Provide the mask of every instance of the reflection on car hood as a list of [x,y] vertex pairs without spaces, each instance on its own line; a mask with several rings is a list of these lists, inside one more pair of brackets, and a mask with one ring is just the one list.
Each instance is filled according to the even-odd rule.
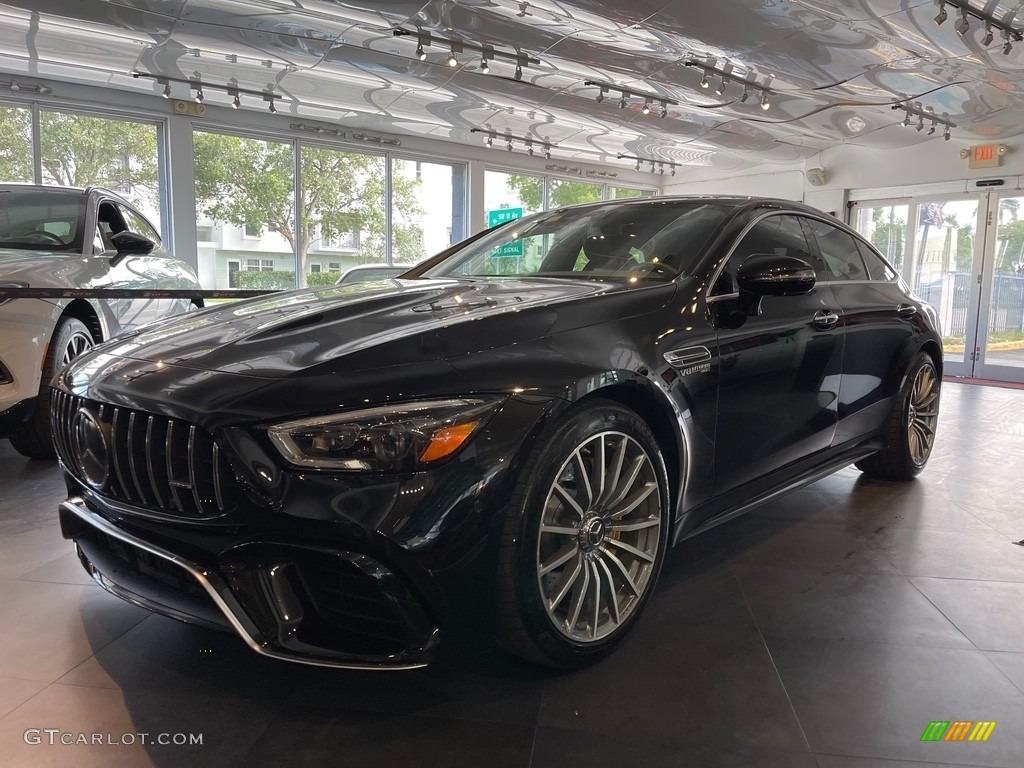
[[526,340],[635,311],[636,303],[628,294],[646,294],[652,287],[665,297],[672,294],[671,286],[650,283],[643,287],[579,280],[391,280],[275,294],[177,318],[117,339],[102,347],[106,354],[197,369],[275,378],[332,362],[339,371],[374,368],[433,359],[443,359]]

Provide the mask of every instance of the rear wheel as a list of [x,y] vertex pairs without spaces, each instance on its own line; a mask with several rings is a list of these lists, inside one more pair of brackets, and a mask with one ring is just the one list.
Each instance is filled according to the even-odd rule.
[[50,419],[51,381],[67,364],[94,346],[95,342],[88,328],[79,319],[64,316],[57,324],[43,364],[40,388],[33,416],[10,435],[10,441],[18,452],[29,458],[42,459],[54,458],[56,454],[52,442]]
[[522,474],[510,508],[502,550],[500,582],[502,624],[497,642],[513,653],[544,664],[564,668],[582,667],[605,657],[632,628],[652,592],[662,564],[668,533],[668,479],[659,447],[647,426],[636,414],[610,401],[595,401],[568,414],[535,451]]
[[887,444],[884,449],[856,464],[857,468],[870,477],[892,480],[908,480],[920,473],[926,464],[933,448],[937,425],[940,388],[941,383],[933,360],[928,354],[921,352],[914,360],[887,423]]

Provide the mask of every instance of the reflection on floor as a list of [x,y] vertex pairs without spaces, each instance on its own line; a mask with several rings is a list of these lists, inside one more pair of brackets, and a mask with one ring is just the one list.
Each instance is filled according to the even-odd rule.
[[[0,764],[7,766],[401,766],[457,768],[549,766],[778,766],[782,768],[908,768],[921,765],[1022,766],[1024,748],[1024,548],[1011,543],[1024,538],[1024,392],[947,383],[936,453],[924,476],[909,485],[867,482],[851,468],[674,549],[644,621],[613,658],[586,671],[561,675],[527,666],[481,647],[479,655],[409,673],[334,672],[273,661],[254,655],[238,639],[153,616],[109,596],[90,583],[57,529],[55,508],[63,489],[54,465],[23,460],[0,440],[0,638]],[[988,742],[921,742],[926,727],[933,721],[997,721]],[[142,745],[138,734],[202,734],[202,746]],[[115,744],[60,745],[85,733]]]

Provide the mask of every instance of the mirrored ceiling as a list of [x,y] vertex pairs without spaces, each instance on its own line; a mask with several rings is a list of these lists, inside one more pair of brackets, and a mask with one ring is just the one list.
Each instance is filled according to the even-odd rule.
[[234,96],[220,85],[240,90],[242,109],[267,109],[265,94],[272,94],[281,119],[318,119],[363,129],[464,143],[513,136],[563,159],[629,165],[639,157],[672,163],[735,170],[767,163],[797,163],[837,143],[891,150],[925,141],[998,139],[1024,132],[1024,0],[718,0],[709,3],[690,0],[427,0],[423,2],[337,2],[330,0],[17,0],[0,4],[0,69],[8,78],[33,76],[159,94],[169,83],[175,98],[191,97],[190,82],[205,82],[207,102],[229,106]]

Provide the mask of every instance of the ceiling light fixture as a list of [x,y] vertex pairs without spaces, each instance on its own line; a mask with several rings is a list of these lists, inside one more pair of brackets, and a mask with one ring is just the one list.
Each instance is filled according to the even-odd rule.
[[1017,15],[1018,11],[1011,11],[998,18],[993,15],[998,6],[995,2],[986,2],[983,9],[974,7],[969,0],[933,0],[939,10],[934,19],[937,25],[945,22],[948,17],[946,5],[951,6],[959,16],[954,28],[960,37],[965,37],[969,34],[972,19],[984,23],[986,32],[980,43],[985,47],[990,46],[995,37],[995,30],[1001,31],[1004,42],[1003,52],[1007,54],[1012,47],[1012,43],[1024,40],[1024,32],[1012,26]]
[[241,106],[240,96],[237,91],[235,91],[233,97],[232,104],[232,108],[238,110]]
[[277,109],[273,97],[269,97],[269,105],[268,109],[271,114],[276,114],[278,110]]
[[669,161],[664,161],[658,160],[620,153],[616,157],[621,160],[630,160],[635,161],[634,169],[640,172],[642,164],[650,164],[649,172],[654,173],[659,169],[663,175],[666,165],[670,170],[670,174],[675,176],[676,163]]
[[536,154],[538,144],[543,150],[545,159],[550,159],[550,152],[553,147],[557,148],[557,145],[553,145],[546,139],[537,139],[531,136],[517,136],[508,131],[502,133],[484,128],[471,128],[470,133],[479,133],[484,134],[484,143],[486,147],[493,148],[496,139],[501,139],[505,144],[505,148],[509,151],[513,151],[516,144],[521,144],[532,157]]
[[[160,96],[169,100],[172,96],[171,83],[180,83],[197,92],[194,97],[197,104],[205,101],[206,92],[211,90],[226,93],[229,97],[233,97],[232,106],[238,108],[234,102],[239,99],[239,95],[247,95],[271,102],[284,97],[274,92],[240,88],[233,77],[228,83],[220,84],[200,81],[198,72],[190,78],[183,78],[164,75],[158,75],[146,72],[134,71],[131,76],[136,79],[152,79],[163,86]],[[0,86],[3,86],[2,80]]]
[[702,73],[700,87],[706,90],[709,86],[709,77],[713,75],[721,78],[721,82],[715,92],[720,97],[724,96],[731,83],[735,82],[744,88],[738,100],[741,103],[747,103],[752,92],[761,94],[760,104],[761,108],[766,110],[770,108],[768,97],[771,93],[770,86],[773,75],[768,75],[762,82],[758,82],[758,77],[749,72],[742,74],[736,71],[731,63],[727,62],[720,68],[711,63],[692,60],[687,60],[685,66],[701,69]]
[[620,94],[618,105],[620,109],[625,109],[630,98],[643,99],[643,106],[641,111],[645,114],[649,114],[653,109],[655,104],[660,104],[661,117],[667,117],[669,106],[678,106],[679,102],[665,98],[653,93],[629,89],[609,83],[592,80],[585,80],[584,86],[597,86],[599,90],[596,100],[599,104],[605,100],[605,94],[614,92]]
[[919,118],[915,129],[919,132],[924,130],[926,119],[932,123],[927,135],[935,134],[939,125],[944,126],[944,140],[949,140],[951,129],[958,127],[950,120],[948,112],[943,112],[941,116],[937,115],[932,107],[922,107],[920,102],[907,101],[900,104],[892,105],[891,109],[905,111],[904,119],[899,124],[904,127],[910,127],[913,116]]
[[966,36],[969,31],[970,26],[969,15],[966,8],[961,8],[961,16],[956,23],[954,27],[955,30],[961,37]]
[[497,49],[492,45],[445,37],[421,30],[414,31],[402,28],[396,28],[392,30],[393,37],[414,37],[417,42],[415,54],[420,61],[426,60],[427,56],[425,49],[434,45],[447,47],[449,51],[445,61],[448,66],[454,68],[459,65],[459,55],[468,52],[479,54],[481,58],[479,70],[482,74],[489,74],[491,69],[490,64],[499,60],[516,64],[515,76],[517,80],[522,78],[522,70],[531,65],[539,65],[541,61],[518,50],[510,51]]

